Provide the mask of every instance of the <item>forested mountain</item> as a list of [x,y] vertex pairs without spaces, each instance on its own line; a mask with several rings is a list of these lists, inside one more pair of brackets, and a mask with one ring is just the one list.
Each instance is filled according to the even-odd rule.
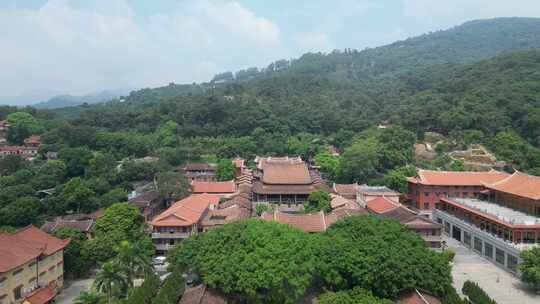
[[[540,83],[540,18],[502,18],[468,22],[449,30],[432,33],[378,48],[361,51],[346,50],[323,54],[307,54],[296,60],[274,62],[263,70],[253,69],[217,75],[210,83],[183,85],[171,84],[161,88],[133,91],[123,102],[115,101],[97,105],[89,105],[36,113],[46,124],[44,138],[48,149],[58,150],[67,145],[73,147],[84,145],[91,149],[106,150],[119,156],[155,154],[164,147],[188,149],[189,155],[214,154],[223,157],[238,155],[297,153],[289,148],[291,139],[318,140],[344,149],[351,144],[353,136],[385,120],[402,125],[421,138],[424,131],[438,131],[461,143],[480,142],[488,145],[504,159],[515,162],[520,169],[540,168],[540,109],[539,87]],[[158,139],[163,132],[172,134],[174,138]],[[516,144],[523,148],[520,155],[516,155]]]
[[54,109],[68,107],[72,107],[84,104],[92,104],[105,102],[119,97],[123,95],[127,95],[131,90],[127,89],[116,89],[114,90],[105,90],[100,92],[83,95],[79,96],[75,95],[61,95],[55,96],[45,101],[32,105],[34,107],[38,109]]
[[[210,91],[214,88],[223,86],[229,83],[251,81],[266,78],[293,76],[298,77],[307,75],[318,76],[325,76],[336,81],[355,84],[366,81],[378,76],[406,71],[415,70],[421,67],[452,63],[470,63],[490,58],[501,53],[540,48],[540,18],[498,18],[494,19],[470,21],[450,29],[429,33],[380,47],[360,51],[352,49],[339,50],[329,53],[308,53],[297,59],[276,61],[261,69],[254,67],[234,72],[226,72],[216,75],[210,82],[198,84],[187,84],[181,85],[172,83],[164,87],[134,91],[126,98],[126,102],[154,102],[160,99],[184,94],[196,94]],[[76,108],[70,112],[78,112]]]

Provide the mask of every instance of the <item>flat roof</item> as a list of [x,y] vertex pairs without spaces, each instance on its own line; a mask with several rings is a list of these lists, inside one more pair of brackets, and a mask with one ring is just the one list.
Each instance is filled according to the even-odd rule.
[[536,225],[540,224],[540,218],[506,207],[490,202],[477,199],[469,198],[451,198],[449,199],[465,206],[476,210],[490,216],[497,218],[502,221],[510,224],[527,225]]

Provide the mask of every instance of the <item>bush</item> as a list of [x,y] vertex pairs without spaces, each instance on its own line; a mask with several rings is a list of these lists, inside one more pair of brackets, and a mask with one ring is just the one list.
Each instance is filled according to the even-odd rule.
[[154,274],[150,274],[145,280],[141,286],[132,289],[129,296],[124,302],[126,304],[150,304],[160,286],[160,280],[158,276]]
[[319,299],[319,304],[392,304],[392,301],[378,298],[372,295],[371,292],[358,288],[353,288],[355,289],[345,291],[335,292],[328,292],[323,294]]
[[455,252],[451,250],[447,249],[443,251],[442,252],[442,253],[447,259],[449,263],[453,262],[455,256]]
[[163,286],[159,291],[155,298],[152,302],[152,304],[176,304],[182,295],[184,291],[185,287],[185,281],[180,270],[177,269],[172,271],[172,272],[166,279]]
[[477,283],[468,280],[464,284],[462,290],[463,294],[467,295],[470,301],[474,303],[475,304],[497,304],[497,302],[496,302],[487,295],[484,290],[479,287]]

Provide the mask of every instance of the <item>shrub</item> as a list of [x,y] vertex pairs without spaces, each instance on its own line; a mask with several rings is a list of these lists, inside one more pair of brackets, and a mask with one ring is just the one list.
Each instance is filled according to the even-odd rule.
[[443,251],[442,250],[442,254],[447,258],[448,262],[453,262],[455,256],[455,252],[451,250],[447,249]]
[[152,302],[152,304],[176,304],[182,295],[184,291],[185,287],[185,281],[180,270],[176,269],[165,279],[163,286],[159,291],[155,298]]
[[487,295],[484,290],[479,287],[477,283],[468,280],[464,284],[462,290],[463,294],[467,295],[470,301],[474,303],[475,304],[497,304],[497,302],[496,302]]
[[148,304],[152,303],[152,299],[155,295],[160,285],[160,280],[158,276],[154,274],[150,274],[145,280],[141,286],[132,289],[129,296],[124,303],[127,304]]

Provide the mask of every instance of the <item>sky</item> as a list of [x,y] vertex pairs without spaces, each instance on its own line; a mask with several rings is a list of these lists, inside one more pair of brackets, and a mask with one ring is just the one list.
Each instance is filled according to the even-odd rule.
[[251,67],[265,67],[272,61],[297,57],[307,52],[327,52],[334,49],[375,47],[424,33],[449,28],[469,20],[507,16],[540,17],[540,0],[320,0],[245,0],[0,0],[0,96],[15,96],[38,90],[46,90],[57,93],[84,94],[105,89],[154,87],[173,83],[187,83],[208,81],[217,73]]

